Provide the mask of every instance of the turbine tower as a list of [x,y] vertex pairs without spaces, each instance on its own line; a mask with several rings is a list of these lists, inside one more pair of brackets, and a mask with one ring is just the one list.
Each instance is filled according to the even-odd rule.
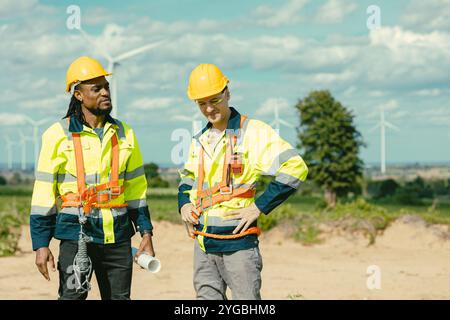
[[372,128],[371,129],[370,131],[372,131],[379,127],[380,127],[380,133],[381,141],[380,145],[381,149],[380,151],[381,155],[381,174],[385,174],[386,170],[386,127],[393,129],[397,131],[400,131],[400,129],[394,125],[385,120],[384,108],[382,105],[380,108],[380,122]]
[[38,155],[39,151],[39,147],[38,132],[39,126],[49,121],[48,119],[43,119],[36,121],[25,115],[23,115],[24,120],[33,126],[33,136],[34,152],[35,170],[37,167]]
[[5,146],[7,155],[7,167],[10,172],[12,169],[12,152],[13,142],[9,137],[8,135],[4,135],[3,138],[5,142]]
[[278,103],[278,99],[275,100],[274,113],[274,121],[269,124],[274,127],[275,127],[275,129],[279,134],[280,130],[280,125],[283,125],[292,128],[294,128],[294,125],[293,125],[288,122],[284,120],[279,117]]
[[160,40],[143,46],[129,51],[121,54],[113,58],[105,49],[99,47],[97,43],[93,40],[91,38],[83,29],[79,28],[79,30],[84,38],[93,46],[99,50],[101,55],[108,61],[108,69],[107,71],[112,73],[111,82],[111,99],[113,108],[112,111],[112,117],[116,119],[118,112],[118,101],[117,82],[117,78],[114,74],[117,67],[121,64],[118,63],[152,49],[158,46],[166,41]]
[[22,171],[25,171],[26,169],[26,155],[27,141],[31,140],[32,141],[30,138],[25,136],[22,130],[19,130],[19,134],[20,140],[19,139],[21,146],[22,150],[21,159],[21,167]]

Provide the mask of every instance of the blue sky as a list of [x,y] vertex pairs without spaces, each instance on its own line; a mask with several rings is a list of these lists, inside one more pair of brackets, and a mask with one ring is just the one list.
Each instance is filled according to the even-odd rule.
[[[125,61],[116,71],[118,86],[118,117],[135,128],[145,161],[168,165],[172,163],[171,152],[178,142],[170,140],[175,129],[191,129],[190,119],[198,109],[186,96],[187,79],[191,70],[199,63],[209,62],[217,64],[230,79],[231,104],[243,113],[270,123],[273,119],[273,108],[277,103],[282,118],[297,126],[299,120],[293,106],[311,90],[327,89],[342,103],[355,113],[355,122],[368,146],[360,151],[365,163],[378,163],[380,155],[380,135],[378,130],[369,131],[379,120],[379,107],[384,106],[387,120],[398,127],[400,131],[387,130],[387,162],[450,162],[450,0],[368,1],[339,0],[209,1],[146,1],[128,0],[125,9],[123,1],[74,1],[2,0],[0,7],[0,66],[4,75],[0,79],[0,134],[15,141],[12,149],[15,156],[21,152],[17,130],[22,130],[26,136],[31,136],[32,130],[24,121],[23,114],[35,119],[48,119],[49,123],[65,115],[70,97],[64,93],[65,72],[71,61],[81,55],[92,55],[108,66],[100,50],[105,50],[114,56],[146,44],[157,39],[167,39],[166,43],[157,48]],[[68,30],[66,8],[75,4],[81,9],[81,26],[98,45],[93,46],[86,42],[78,30]],[[367,7],[374,4],[380,8],[381,27],[373,31],[367,28]],[[293,145],[297,143],[295,130],[281,126],[280,134]],[[2,138],[0,162],[6,162],[7,150]],[[30,163],[33,158],[32,142],[27,142],[27,158]]]

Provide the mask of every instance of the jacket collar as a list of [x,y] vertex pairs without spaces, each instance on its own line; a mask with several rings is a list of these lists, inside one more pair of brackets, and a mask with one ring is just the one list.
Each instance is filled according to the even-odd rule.
[[[75,133],[79,133],[83,131],[83,124],[76,116],[72,116],[70,117],[69,132]],[[108,114],[105,118],[106,122],[108,122],[114,125],[118,125],[116,120],[114,119],[109,115]]]
[[[240,129],[241,114],[233,107],[229,107],[231,111],[227,126],[227,130],[236,130]],[[200,136],[205,132],[212,127],[212,125],[209,121],[206,126],[196,135],[195,134],[194,138],[199,139]]]

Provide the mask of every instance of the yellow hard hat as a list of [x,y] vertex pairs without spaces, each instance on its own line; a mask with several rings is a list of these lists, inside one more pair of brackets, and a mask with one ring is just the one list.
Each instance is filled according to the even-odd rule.
[[70,65],[67,71],[66,76],[66,92],[70,92],[71,86],[75,83],[92,79],[102,76],[108,76],[112,73],[108,73],[98,61],[90,57],[82,56],[73,61]]
[[210,96],[219,93],[226,87],[229,82],[230,81],[226,78],[218,67],[212,64],[199,64],[191,73],[189,79],[189,83],[187,93],[188,97],[192,100],[196,100]]

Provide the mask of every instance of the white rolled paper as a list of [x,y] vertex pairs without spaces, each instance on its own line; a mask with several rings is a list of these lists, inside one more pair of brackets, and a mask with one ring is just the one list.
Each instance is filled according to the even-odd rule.
[[153,273],[155,273],[159,272],[161,268],[161,264],[160,261],[156,258],[144,252],[137,258],[137,261],[135,258],[136,253],[139,250],[133,247],[132,250],[132,254],[135,261],[136,261],[138,265],[147,270]]

